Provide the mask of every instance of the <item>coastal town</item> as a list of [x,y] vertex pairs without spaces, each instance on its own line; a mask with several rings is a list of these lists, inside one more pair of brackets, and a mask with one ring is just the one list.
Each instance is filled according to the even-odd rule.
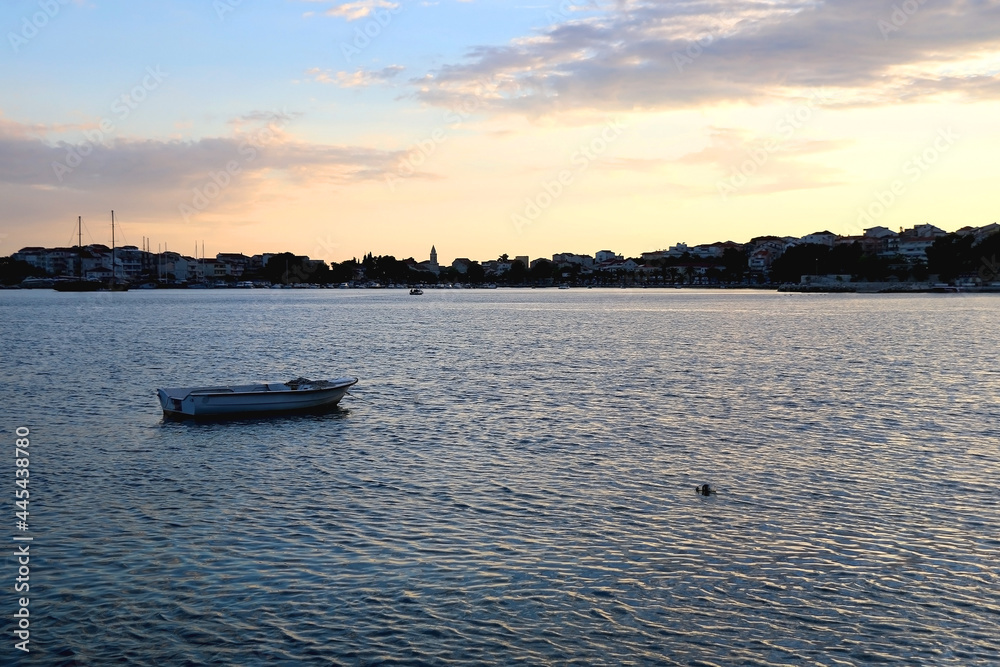
[[987,289],[1000,285],[1000,225],[995,223],[979,227],[966,226],[950,233],[928,223],[897,231],[875,226],[848,237],[823,230],[800,237],[758,236],[745,243],[725,241],[689,246],[682,242],[628,258],[612,250],[599,250],[592,255],[562,252],[543,258],[505,255],[479,262],[461,256],[448,263],[439,262],[436,246],[431,247],[429,259],[422,261],[370,254],[339,263],[288,253],[245,254],[225,251],[212,257],[192,256],[168,250],[153,252],[144,238],[143,249],[132,245],[112,248],[98,243],[71,247],[26,247],[0,260],[0,281],[5,287],[52,288],[67,280],[146,288],[312,286],[322,287],[455,286],[754,286],[853,291],[862,286],[884,289],[931,285]]

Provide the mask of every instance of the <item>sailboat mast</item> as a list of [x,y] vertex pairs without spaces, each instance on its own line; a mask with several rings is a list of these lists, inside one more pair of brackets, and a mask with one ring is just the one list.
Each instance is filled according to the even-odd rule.
[[78,216],[78,258],[77,275],[78,279],[82,279],[82,261],[83,257],[82,240],[82,216]]
[[111,288],[113,289],[115,282],[115,240],[114,217],[114,212],[112,209],[111,214],[112,243],[111,256],[111,268],[112,272],[111,281]]

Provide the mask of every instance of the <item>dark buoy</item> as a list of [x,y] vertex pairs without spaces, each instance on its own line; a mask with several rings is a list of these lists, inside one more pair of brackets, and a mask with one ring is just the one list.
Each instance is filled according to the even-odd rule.
[[712,489],[709,484],[704,484],[696,487],[696,492],[704,496],[715,495],[716,491]]

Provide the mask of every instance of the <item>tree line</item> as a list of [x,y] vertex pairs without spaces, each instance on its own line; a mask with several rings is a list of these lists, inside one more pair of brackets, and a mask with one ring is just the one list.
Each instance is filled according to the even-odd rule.
[[[977,277],[986,282],[1000,280],[1000,232],[976,243],[973,236],[952,233],[937,239],[926,251],[926,260],[912,260],[899,256],[883,256],[866,252],[860,243],[830,246],[813,244],[793,245],[774,261],[767,275],[754,275],[749,269],[747,251],[728,247],[720,258],[696,258],[687,253],[654,261],[652,272],[647,271],[644,280],[663,284],[745,284],[750,282],[797,283],[803,275],[847,275],[853,280],[880,282],[896,279],[922,281],[934,274],[947,283],[961,277]],[[400,260],[390,255],[375,256],[370,252],[359,261],[355,258],[339,263],[314,262],[290,253],[273,255],[264,267],[244,273],[238,280],[265,281],[274,284],[341,284],[359,280],[390,284],[463,283],[477,285],[489,282],[505,285],[550,285],[559,283],[609,285],[635,282],[637,277],[632,272],[596,269],[586,275],[580,265],[561,266],[543,258],[529,267],[519,260],[512,261],[509,271],[499,276],[487,276],[480,262],[470,262],[465,274],[454,267],[443,267],[438,274],[414,269],[412,259]],[[30,277],[46,277],[46,272],[23,261],[0,256],[0,284],[15,285]],[[157,275],[151,273],[142,275],[139,281],[156,281]],[[501,255],[497,261],[508,262],[508,255]]]
[[952,282],[959,278],[978,278],[986,282],[1000,280],[1000,268],[997,264],[997,258],[1000,254],[1000,234],[994,234],[977,243],[974,236],[952,233],[938,238],[926,249],[926,259],[913,260],[900,256],[882,256],[865,252],[860,243],[832,246],[805,244],[789,248],[771,265],[770,280],[775,283],[799,282],[802,275],[849,275],[854,280],[881,282],[892,280],[907,281],[925,281],[934,274],[942,282]]

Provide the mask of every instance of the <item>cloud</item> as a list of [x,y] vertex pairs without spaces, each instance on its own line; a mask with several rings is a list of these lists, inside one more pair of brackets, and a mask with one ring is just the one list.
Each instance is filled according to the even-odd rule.
[[365,87],[378,83],[383,83],[393,78],[405,69],[402,65],[391,65],[376,71],[360,68],[354,72],[339,71],[335,73],[330,70],[323,70],[317,67],[309,69],[305,72],[318,83],[333,84],[342,88]]
[[46,129],[0,120],[0,192],[19,192],[49,206],[85,199],[100,199],[110,206],[110,202],[127,199],[149,214],[176,215],[179,204],[191,201],[193,192],[214,180],[226,182],[220,201],[236,202],[255,195],[255,190],[265,182],[318,187],[343,185],[369,180],[381,180],[393,172],[402,153],[358,146],[309,144],[296,140],[283,128],[295,114],[270,114],[251,113],[232,122],[237,129],[231,136],[182,141],[119,138],[108,144],[49,140]]
[[831,98],[830,105],[864,105],[898,101],[921,101],[944,95],[978,99],[1000,95],[997,60],[1000,49],[1000,0],[956,0],[932,3],[913,0],[910,14],[893,0],[760,0],[738,3],[721,0],[680,0],[673,2],[619,0],[601,12],[566,20],[502,46],[473,47],[463,62],[443,66],[414,82],[419,100],[450,107],[486,81],[495,84],[487,93],[478,92],[484,111],[522,113],[535,116],[582,110],[609,112],[674,109],[726,102],[755,104],[798,96],[805,90],[824,89]]
[[[395,10],[399,8],[399,4],[388,0],[358,0],[354,2],[344,3],[337,3],[332,7],[323,13],[328,16],[341,17],[348,21],[353,21],[365,18],[369,16],[378,9]],[[305,0],[311,2],[321,2],[328,3],[328,0]],[[306,15],[311,16],[313,12],[307,12]]]
[[351,197],[350,190],[370,184],[382,192],[384,179],[395,174],[404,152],[382,150],[360,146],[303,143],[288,133],[280,120],[265,122],[244,121],[232,135],[187,141],[118,138],[110,145],[57,141],[9,122],[0,127],[0,201],[5,202],[0,213],[0,230],[16,232],[4,241],[4,254],[24,245],[35,245],[40,235],[61,235],[60,221],[82,213],[114,208],[133,224],[142,223],[147,232],[159,227],[159,234],[182,234],[189,224],[203,230],[250,221],[262,222],[261,212],[287,209],[298,201],[317,197]]
[[654,172],[673,163],[671,160],[660,158],[653,159],[649,158],[635,158],[609,157],[597,163],[595,168],[600,169],[619,171],[626,171],[635,173],[640,172]]

